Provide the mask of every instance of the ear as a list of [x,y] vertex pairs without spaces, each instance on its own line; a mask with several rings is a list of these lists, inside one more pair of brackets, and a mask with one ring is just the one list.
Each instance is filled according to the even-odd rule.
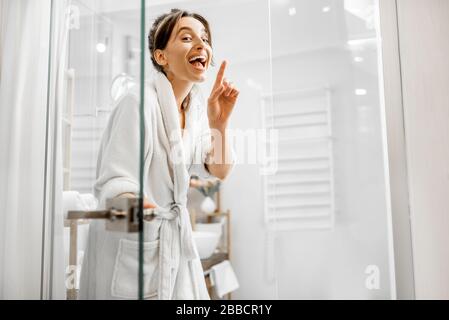
[[164,66],[167,64],[167,60],[163,51],[159,49],[156,49],[154,53],[154,58],[159,65]]

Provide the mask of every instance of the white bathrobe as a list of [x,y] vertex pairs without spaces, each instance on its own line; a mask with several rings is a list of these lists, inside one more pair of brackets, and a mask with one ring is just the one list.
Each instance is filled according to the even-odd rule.
[[[145,91],[144,192],[149,201],[157,205],[159,217],[144,224],[144,295],[145,299],[210,299],[205,283],[201,262],[191,234],[191,226],[186,204],[190,176],[194,174],[206,178],[210,176],[204,165],[205,156],[210,149],[210,132],[207,116],[207,105],[199,86],[195,83],[191,92],[191,102],[187,112],[185,130],[181,132],[179,114],[171,84],[163,73],[158,72],[147,82]],[[136,299],[138,295],[138,235],[105,231],[105,221],[91,221],[88,246],[83,263],[79,299]],[[126,192],[139,194],[139,152],[140,148],[139,105],[139,92],[131,92],[120,100],[111,115],[101,143],[98,158],[95,191],[100,203],[100,208],[104,208],[105,200]]]

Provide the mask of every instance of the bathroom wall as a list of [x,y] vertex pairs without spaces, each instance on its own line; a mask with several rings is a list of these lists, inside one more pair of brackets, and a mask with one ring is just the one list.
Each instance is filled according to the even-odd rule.
[[449,293],[449,255],[447,250],[449,221],[447,214],[449,207],[447,197],[449,189],[448,171],[449,151],[448,144],[449,94],[447,89],[449,81],[449,65],[447,57],[449,53],[449,2],[444,0],[423,1],[419,0],[397,1],[399,43],[401,63],[401,71],[407,163],[410,200],[410,215],[412,227],[413,255],[416,296],[417,299],[449,299]]
[[[4,25],[5,25],[5,19],[1,18],[3,19],[0,22],[0,61],[2,61],[3,47],[3,42],[5,30],[6,29]],[[2,16],[3,12],[6,12],[5,4],[2,0],[2,2],[0,2],[0,16]],[[1,73],[2,65],[0,62],[0,75]]]

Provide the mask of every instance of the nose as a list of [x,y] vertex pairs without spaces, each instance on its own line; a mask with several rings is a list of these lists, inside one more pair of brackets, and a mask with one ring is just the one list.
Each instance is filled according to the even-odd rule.
[[198,44],[197,42],[196,47],[197,49],[201,48],[205,48],[206,47],[206,43],[202,38],[198,38]]
[[200,49],[205,48],[205,43],[204,45],[203,40],[199,40],[201,41],[195,45],[196,49]]

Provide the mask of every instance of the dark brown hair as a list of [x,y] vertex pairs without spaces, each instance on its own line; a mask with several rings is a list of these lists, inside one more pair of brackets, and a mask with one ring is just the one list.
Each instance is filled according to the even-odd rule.
[[[157,49],[164,50],[166,47],[170,38],[172,32],[175,26],[182,17],[192,17],[196,19],[201,22],[204,26],[208,35],[209,44],[212,48],[212,37],[210,29],[209,24],[206,19],[202,16],[196,13],[192,13],[184,10],[176,9],[171,9],[171,13],[166,13],[156,18],[149,32],[148,38],[149,46],[149,50],[151,57],[152,62],[155,68],[159,71],[165,73],[162,66],[157,63],[154,57],[154,53]],[[212,58],[211,65],[214,66],[214,62]]]

